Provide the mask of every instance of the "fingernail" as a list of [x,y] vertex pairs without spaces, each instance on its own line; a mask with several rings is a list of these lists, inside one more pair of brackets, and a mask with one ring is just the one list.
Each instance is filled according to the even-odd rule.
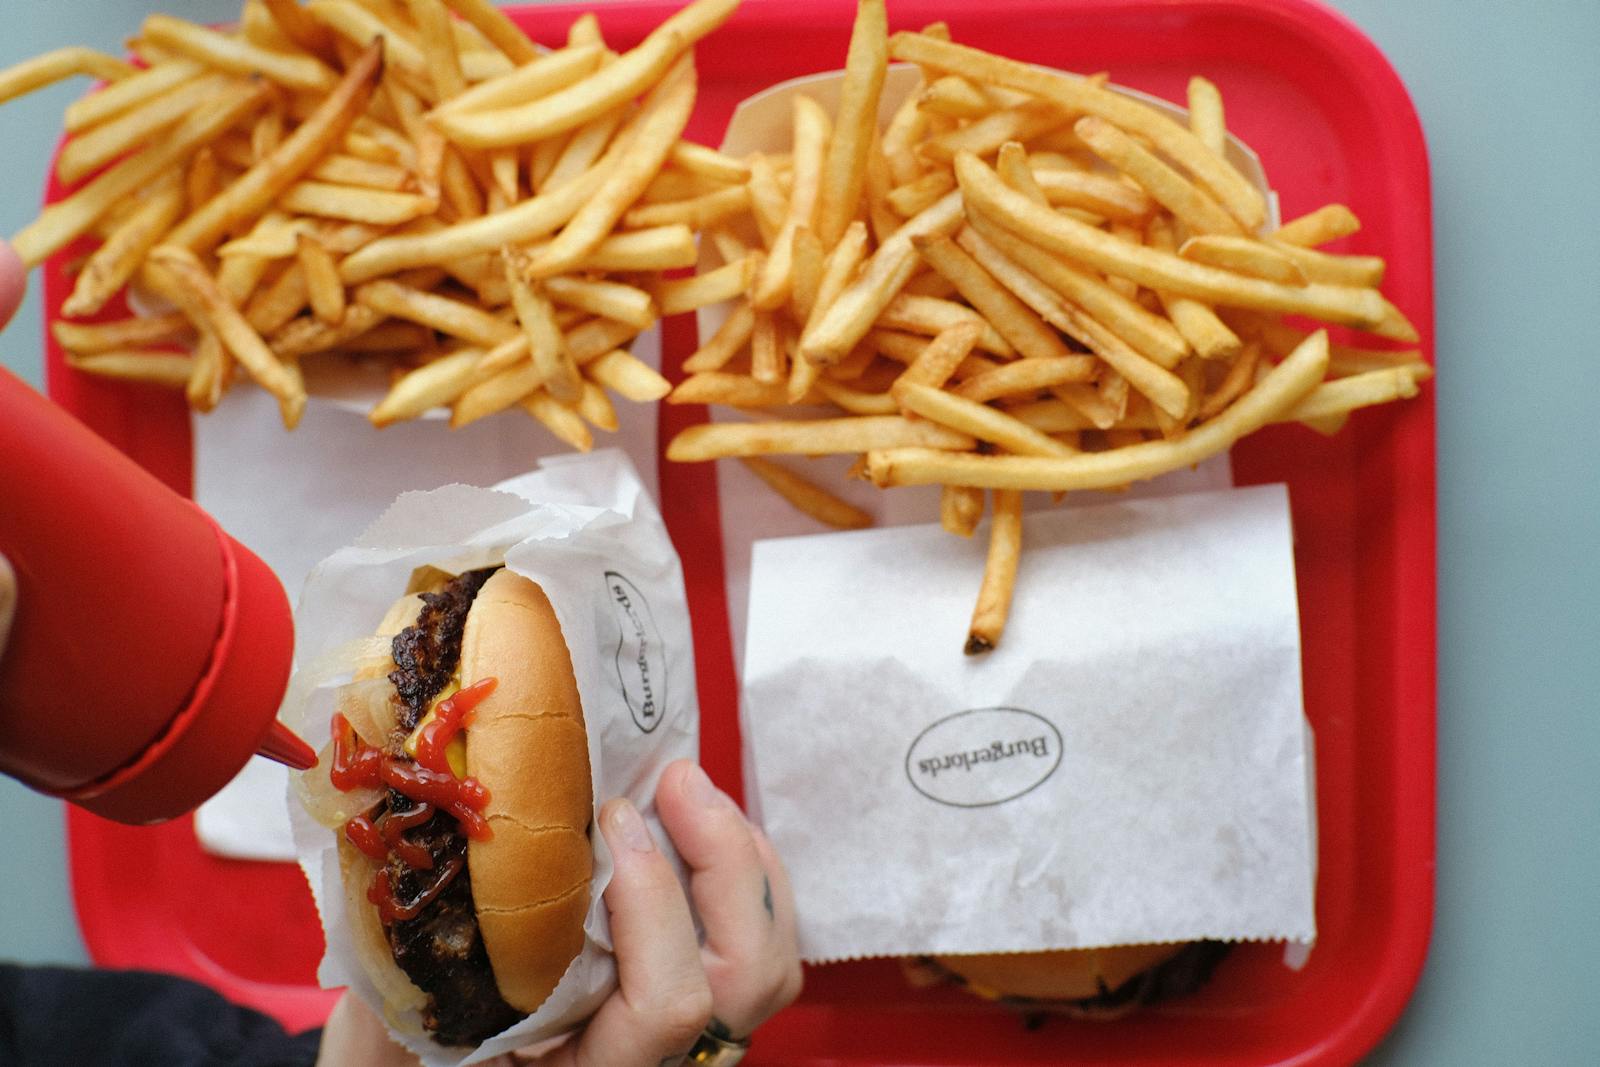
[[707,808],[719,805],[722,799],[722,795],[700,766],[694,764],[685,776],[684,787],[687,797],[696,805]]
[[635,807],[624,798],[615,803],[610,820],[612,831],[619,840],[635,851],[645,852],[654,851],[654,843],[649,831]]

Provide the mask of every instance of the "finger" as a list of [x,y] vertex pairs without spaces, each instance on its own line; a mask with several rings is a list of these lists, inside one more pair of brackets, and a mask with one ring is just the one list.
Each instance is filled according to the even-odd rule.
[[657,792],[657,806],[663,824],[691,872],[690,887],[693,902],[705,928],[707,948],[717,956],[734,963],[743,962],[767,946],[775,919],[770,883],[748,823],[732,799],[713,785],[702,769],[690,761],[677,761],[664,770]]
[[584,1067],[630,1067],[643,1063],[654,1064],[687,1051],[710,1018],[711,998],[688,905],[673,869],[656,846],[636,808],[622,798],[605,804],[598,821],[614,859],[614,871],[604,896],[609,911],[620,986],[600,1007],[577,1042],[571,1045],[569,1062]]
[[4,327],[15,313],[21,301],[25,287],[26,272],[18,256],[7,242],[0,240],[0,327]]
[[770,893],[779,934],[786,939],[788,945],[792,950],[797,944],[795,906],[792,885],[785,866],[770,841],[759,827],[752,826],[751,831],[758,854],[769,879]]
[[419,1067],[419,1061],[390,1037],[384,1025],[359,997],[348,991],[338,1000],[324,1027],[316,1067]]

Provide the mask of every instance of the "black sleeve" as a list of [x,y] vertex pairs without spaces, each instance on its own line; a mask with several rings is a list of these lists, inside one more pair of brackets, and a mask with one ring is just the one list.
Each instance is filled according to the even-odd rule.
[[319,1029],[291,1036],[266,1015],[234,1004],[207,987],[185,979],[156,973],[53,967],[25,967],[0,962],[0,1063],[22,1067],[137,1067],[160,1064],[172,1067],[309,1067],[314,1063],[320,1038]]

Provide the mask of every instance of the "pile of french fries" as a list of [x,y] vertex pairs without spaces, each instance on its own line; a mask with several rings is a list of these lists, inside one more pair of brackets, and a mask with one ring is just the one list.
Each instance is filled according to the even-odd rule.
[[[297,424],[307,400],[303,365],[311,359],[381,359],[392,384],[369,417],[380,427],[446,404],[456,427],[519,406],[576,449],[590,448],[593,428],[615,430],[618,419],[606,389],[633,401],[654,402],[670,390],[667,381],[625,348],[664,315],[729,295],[662,277],[696,262],[695,232],[708,216],[682,207],[718,197],[729,212],[746,207],[749,166],[681,138],[697,97],[692,45],[727,19],[739,0],[695,0],[621,55],[608,48],[593,14],[576,19],[562,45],[544,52],[488,0],[248,0],[236,29],[223,32],[164,15],[149,15],[130,47],[140,66],[72,47],[0,72],[0,101],[75,74],[107,83],[68,108],[58,174],[77,187],[13,237],[13,244],[30,267],[87,234],[103,240],[76,268],[75,286],[52,330],[73,365],[85,371],[182,387],[194,409],[210,411],[236,379],[245,375],[277,397],[286,426]],[[85,323],[128,288],[171,312]]]
[[[668,402],[726,404],[754,417],[692,426],[672,440],[667,455],[683,462],[738,456],[797,507],[834,526],[866,525],[866,514],[765,455],[859,454],[855,472],[879,486],[941,485],[941,523],[957,535],[972,536],[993,490],[987,566],[965,649],[970,655],[995,647],[1007,617],[1021,550],[1021,492],[1116,488],[1196,463],[1270,422],[1298,421],[1332,434],[1353,409],[1413,396],[1431,371],[1419,351],[1352,348],[1285,323],[1283,315],[1303,316],[1415,344],[1417,331],[1378,291],[1385,264],[1378,257],[1322,253],[1315,247],[1356,232],[1359,222],[1335,203],[1265,233],[1265,197],[1228,161],[1222,99],[1202,77],[1190,81],[1188,126],[1092,77],[1052,72],[952,42],[944,25],[888,36],[884,0],[860,0],[835,114],[802,93],[794,97],[791,151],[749,159],[748,211],[703,219],[723,263],[697,281],[740,293],[723,325],[690,358]],[[890,59],[917,65],[921,81],[880,130],[879,103]]]

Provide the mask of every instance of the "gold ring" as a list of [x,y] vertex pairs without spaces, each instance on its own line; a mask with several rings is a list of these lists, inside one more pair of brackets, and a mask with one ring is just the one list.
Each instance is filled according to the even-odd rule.
[[741,1061],[750,1047],[750,1039],[734,1040],[724,1030],[720,1033],[707,1029],[701,1033],[687,1055],[685,1063],[715,1067],[733,1067]]

